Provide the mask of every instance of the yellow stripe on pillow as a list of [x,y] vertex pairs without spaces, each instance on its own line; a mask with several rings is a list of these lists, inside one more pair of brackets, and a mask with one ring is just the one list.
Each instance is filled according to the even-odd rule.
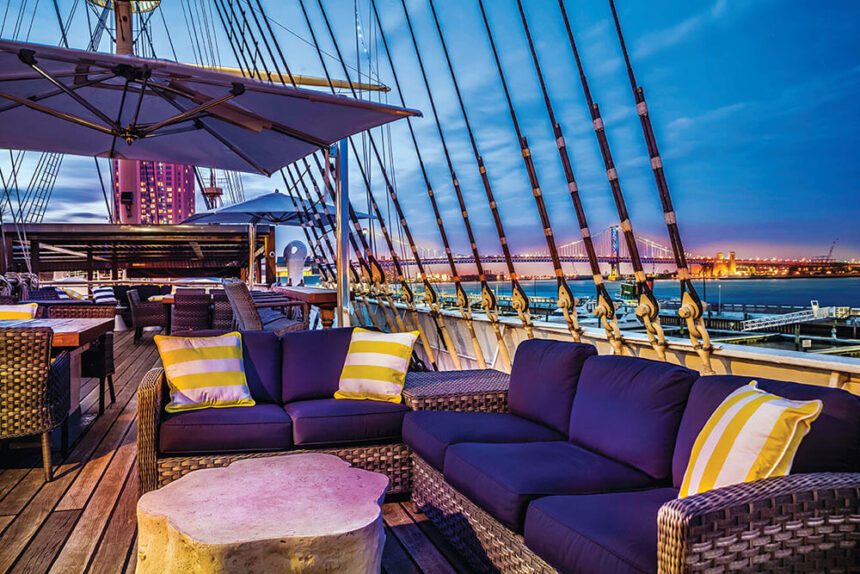
[[28,304],[4,305],[0,305],[0,320],[25,320],[35,318],[38,308],[38,303],[30,303]]
[[821,401],[794,401],[759,390],[754,381],[727,396],[711,416],[696,439],[680,490],[680,498],[725,486],[788,474],[801,442],[820,413],[823,405]]
[[241,336],[238,331],[215,337],[174,337],[158,335],[154,338],[162,361],[171,395],[171,401],[164,409],[170,413],[211,408],[254,406],[255,402],[251,396],[244,371]]
[[398,403],[402,401],[402,391],[413,347],[418,336],[418,331],[403,333],[380,333],[355,327],[340,378],[339,389],[333,397],[340,399],[374,400],[387,402]]

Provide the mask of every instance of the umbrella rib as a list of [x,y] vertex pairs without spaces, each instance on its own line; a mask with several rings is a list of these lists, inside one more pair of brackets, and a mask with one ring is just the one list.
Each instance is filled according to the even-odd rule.
[[42,105],[27,99],[11,94],[0,92],[0,97],[17,103],[21,105],[42,113],[53,116],[53,117],[73,123],[110,135],[114,134],[114,130],[100,125],[86,119]]
[[100,110],[88,102],[77,93],[61,82],[53,77],[39,66],[34,58],[35,53],[29,50],[21,50],[18,55],[22,62],[29,66],[35,71],[75,101],[107,124],[112,125],[115,129],[119,129],[118,123],[116,124],[105,114]]
[[141,130],[142,135],[148,136],[159,129],[190,119],[199,114],[235,98],[238,94],[230,93],[220,98],[214,99],[204,104],[200,105],[157,123],[146,127]]
[[127,95],[128,93],[129,81],[127,78],[124,85],[116,120],[117,130],[114,131],[110,151],[110,157],[114,157],[116,150],[116,144],[119,133],[119,127],[125,105]]
[[[28,97],[28,101],[39,101],[53,97],[62,93],[62,91],[55,89]],[[76,90],[94,85],[102,82],[103,80],[108,79],[113,76],[110,74],[106,74],[96,79],[77,85],[73,88],[70,89]],[[14,109],[23,105],[16,103],[0,108],[0,113]],[[38,79],[36,76],[29,79]]]

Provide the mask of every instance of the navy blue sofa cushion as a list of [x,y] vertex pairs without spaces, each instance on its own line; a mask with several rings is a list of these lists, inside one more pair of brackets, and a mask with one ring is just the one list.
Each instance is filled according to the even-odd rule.
[[497,444],[463,443],[450,446],[445,456],[444,475],[447,482],[505,525],[521,533],[527,506],[533,499],[548,495],[598,493],[654,486],[654,480],[644,473],[565,441],[513,444]]
[[244,452],[289,449],[292,444],[292,422],[280,405],[270,404],[258,404],[252,407],[213,408],[170,414],[162,414],[162,420],[159,431],[159,447],[161,452],[167,454]]
[[597,573],[657,573],[657,513],[663,504],[677,497],[679,491],[671,487],[638,491],[588,495],[545,497],[532,502],[527,511],[524,530],[525,543],[529,548],[562,573],[592,572]]
[[259,403],[278,403],[282,403],[281,378],[282,358],[281,343],[275,334],[270,332],[249,332],[242,332],[244,367],[251,396]]
[[330,398],[290,402],[283,407],[292,420],[294,444],[298,446],[319,446],[371,442],[400,441],[402,428],[403,417],[410,410],[406,405],[366,400],[350,400]]
[[522,342],[517,349],[512,366],[508,399],[510,411],[517,415],[545,425],[561,433],[567,433],[568,429],[571,405],[584,362],[598,353],[593,345],[557,341],[533,339]]
[[793,400],[822,400],[823,409],[799,447],[792,468],[792,473],[833,472],[860,472],[860,398],[844,390],[790,382],[741,376],[718,375],[702,377],[694,384],[679,429],[673,461],[673,484],[680,488],[696,438],[712,414],[728,394],[753,380],[757,380],[759,389]]
[[445,452],[450,445],[466,442],[495,443],[531,442],[565,440],[566,436],[542,425],[509,413],[456,412],[450,411],[417,411],[407,413],[403,425],[403,440],[418,455],[439,471],[443,471]]
[[672,364],[625,356],[597,356],[589,359],[584,366],[572,407],[569,434],[571,442],[642,471],[658,480],[669,479],[672,471],[672,458],[680,422],[692,384],[698,376],[694,371]]
[[297,332],[284,334],[281,339],[283,352],[282,367],[282,399],[284,403],[301,400],[331,398],[338,389],[339,381],[351,338],[352,328],[338,328]]

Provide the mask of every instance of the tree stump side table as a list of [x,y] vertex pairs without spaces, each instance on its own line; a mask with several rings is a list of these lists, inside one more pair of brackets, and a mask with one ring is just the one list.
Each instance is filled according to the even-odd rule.
[[380,509],[389,480],[383,475],[355,468],[333,455],[310,453],[241,460],[223,468],[197,470],[158,490],[145,493],[138,502],[138,546],[137,569],[138,573],[317,572],[380,572],[385,533]]

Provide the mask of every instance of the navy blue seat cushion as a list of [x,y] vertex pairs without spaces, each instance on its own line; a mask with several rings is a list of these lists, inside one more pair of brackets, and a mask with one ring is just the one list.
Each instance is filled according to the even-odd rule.
[[284,410],[291,417],[293,424],[293,441],[298,446],[318,446],[370,442],[400,441],[403,418],[410,409],[402,404],[365,400],[350,400],[329,398],[292,402],[284,406]]
[[466,442],[495,443],[552,441],[565,440],[566,436],[542,425],[509,413],[457,412],[449,411],[417,411],[407,413],[403,425],[403,440],[418,455],[439,471],[443,470],[445,452],[450,445]]
[[159,444],[160,452],[169,454],[246,452],[288,449],[292,444],[292,424],[290,419],[279,405],[271,404],[258,404],[252,407],[213,408],[164,415],[159,430]]
[[673,461],[673,484],[679,488],[687,468],[693,444],[707,421],[719,405],[731,392],[753,380],[757,380],[759,389],[793,400],[822,400],[823,410],[801,443],[792,466],[792,473],[833,472],[860,472],[860,398],[844,390],[819,386],[743,376],[718,375],[701,377],[693,386],[679,430]]
[[570,440],[576,444],[638,469],[659,480],[667,479],[671,476],[673,455],[678,429],[691,387],[698,375],[694,371],[672,364],[625,356],[598,356],[589,359],[584,366],[572,407],[569,434]]
[[448,447],[445,458],[444,475],[446,481],[502,523],[514,530],[521,532],[527,506],[533,499],[548,495],[601,493],[654,486],[654,480],[644,473],[565,441],[510,444],[461,443]]
[[557,341],[532,339],[521,343],[517,349],[512,368],[510,381],[509,400],[510,412],[550,427],[561,433],[567,433],[569,421],[571,405],[585,360],[597,354],[597,349],[593,345]]
[[563,573],[597,572],[602,573],[657,573],[657,514],[663,504],[677,497],[679,491],[671,487],[648,490],[591,495],[545,497],[535,501],[529,506],[525,521],[524,535],[526,546]]
[[282,399],[284,403],[300,400],[330,398],[337,391],[352,333],[352,328],[338,328],[295,332],[284,334],[281,339],[283,352],[282,367]]

